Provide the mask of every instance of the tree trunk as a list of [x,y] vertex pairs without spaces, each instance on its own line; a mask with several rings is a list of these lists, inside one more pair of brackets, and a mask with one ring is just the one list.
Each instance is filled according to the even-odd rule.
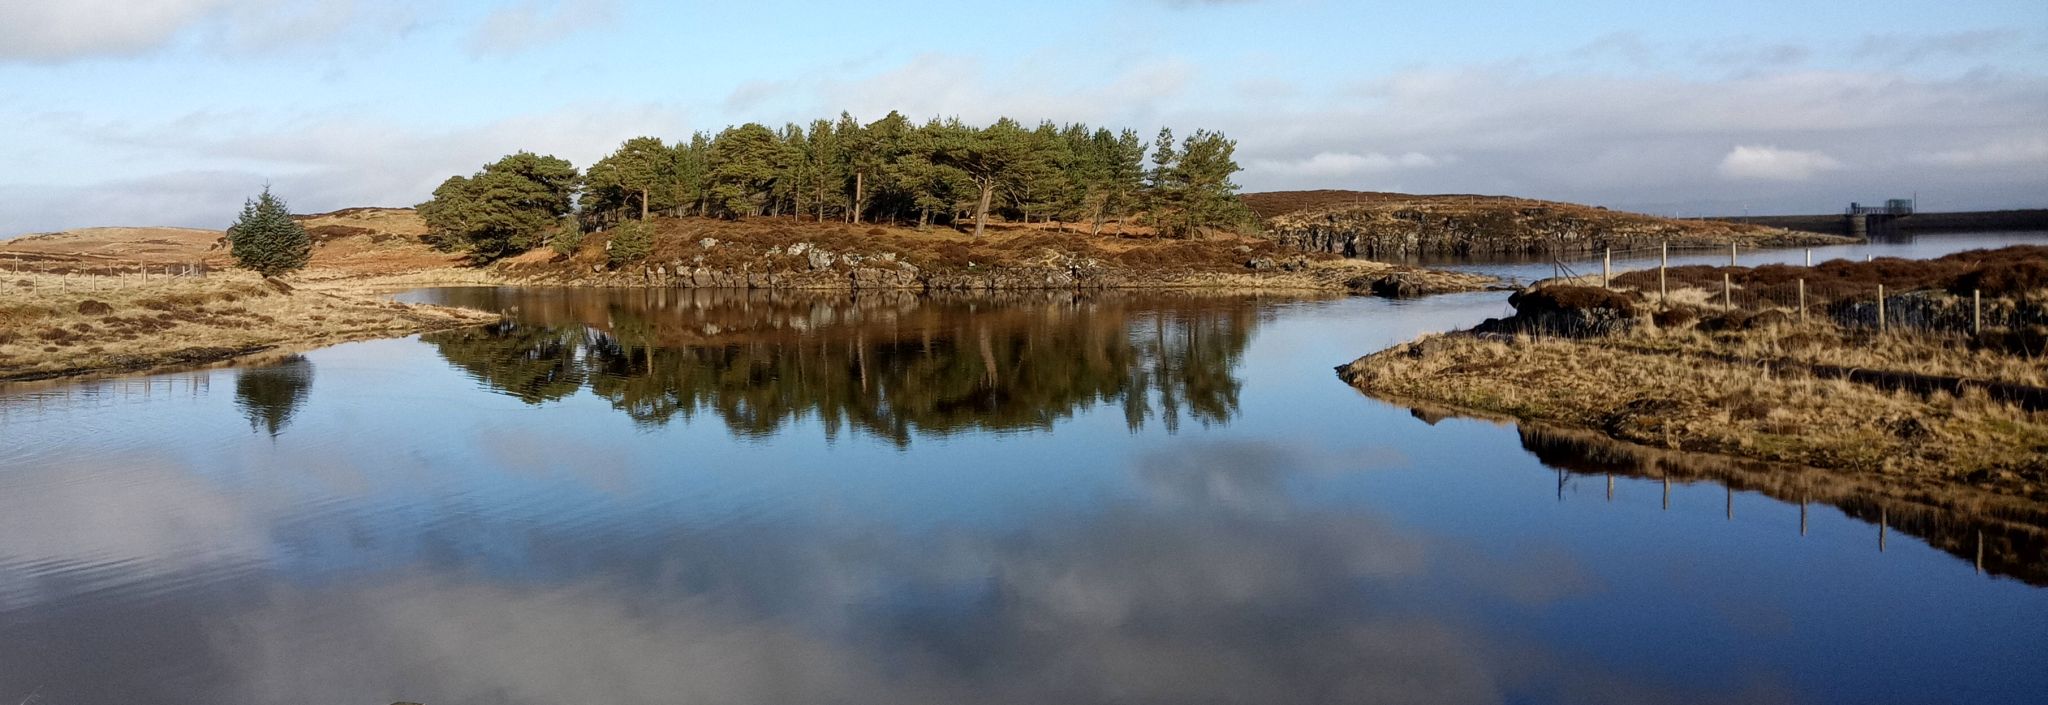
[[976,224],[973,237],[980,238],[983,234],[987,218],[987,213],[991,205],[994,187],[994,181],[982,182],[978,209],[976,213]]
[[859,224],[862,222],[864,201],[864,172],[856,171],[856,188],[854,198],[854,211],[852,216],[854,224]]
[[649,217],[649,190],[643,187],[640,191],[641,208],[640,219],[645,222]]

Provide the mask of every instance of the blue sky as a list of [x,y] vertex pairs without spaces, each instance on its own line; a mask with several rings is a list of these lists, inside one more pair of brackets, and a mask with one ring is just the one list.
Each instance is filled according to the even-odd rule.
[[9,0],[0,10],[0,159],[0,235],[87,225],[224,225],[247,195],[269,182],[301,211],[417,203],[443,178],[519,148],[553,153],[584,165],[634,134],[674,138],[750,120],[774,124],[849,111],[870,120],[893,108],[914,116],[1073,120],[1135,128],[1220,129],[1237,139],[1246,189],[1329,188],[1517,194],[1668,214],[1810,212],[1915,192],[1933,209],[2048,206],[2048,2],[1797,2],[1359,3],[1288,0],[981,3],[666,3],[611,0],[415,3],[380,0]]

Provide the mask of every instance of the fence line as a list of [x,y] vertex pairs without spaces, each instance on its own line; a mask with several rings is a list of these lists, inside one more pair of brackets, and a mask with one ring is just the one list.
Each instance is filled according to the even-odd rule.
[[[1655,291],[1648,290],[1647,269],[1616,276],[1612,270],[1613,249],[1602,250],[1600,281],[1604,288],[1635,289],[1661,303],[1755,313],[1777,311],[1807,322],[1814,314],[1848,328],[1980,336],[1987,331],[2016,330],[2048,324],[2048,303],[2024,297],[1996,297],[1987,305],[1981,288],[1967,292],[1896,286],[1886,282],[1846,282],[1835,278],[1810,281],[1804,276],[1788,279],[1739,281],[1734,272],[1723,270],[1719,282],[1698,281],[1696,269],[1692,280],[1674,283],[1671,279],[1670,251],[1704,248],[1697,246],[1675,248],[1666,243],[1652,250],[1640,248],[1624,252],[1653,252],[1657,261]],[[1728,248],[1731,263],[1739,266],[1740,249],[1732,244]],[[1554,264],[1559,274],[1572,274],[1561,259]],[[1812,269],[1811,248],[1806,251],[1807,268]],[[1753,269],[1744,278],[1754,277],[1757,270]],[[1637,279],[1625,284],[1617,279]]]

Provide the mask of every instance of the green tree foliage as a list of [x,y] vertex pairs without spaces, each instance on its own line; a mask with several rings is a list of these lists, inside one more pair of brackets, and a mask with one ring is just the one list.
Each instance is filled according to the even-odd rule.
[[784,170],[791,161],[785,154],[787,147],[771,129],[756,122],[724,130],[711,143],[708,157],[710,181],[709,214],[735,218],[762,214],[768,207],[778,181],[790,177]]
[[1044,156],[1031,150],[1030,134],[1013,120],[1002,118],[987,128],[977,129],[952,122],[942,132],[934,153],[934,160],[963,172],[977,189],[974,236],[979,237],[984,233],[994,196],[998,190],[1017,192],[1024,181],[1043,169]]
[[674,208],[677,203],[678,153],[655,137],[635,137],[624,142],[616,151],[594,164],[587,170],[585,186],[581,199],[581,207],[587,218],[592,213],[637,209],[639,219],[647,219],[653,210]]
[[688,143],[679,143],[674,147],[675,179],[674,192],[679,214],[705,215],[710,191],[710,171],[709,158],[712,136],[703,132],[695,132]]
[[1185,139],[1180,151],[1179,182],[1183,192],[1180,234],[1190,233],[1199,228],[1243,226],[1252,221],[1250,212],[1237,197],[1238,186],[1231,179],[1241,168],[1234,159],[1235,142],[1216,132],[1198,130]]
[[946,118],[915,124],[896,111],[867,124],[850,114],[775,129],[753,122],[668,145],[657,137],[634,137],[589,168],[581,180],[565,161],[523,153],[511,155],[470,176],[449,178],[420,209],[437,237],[486,261],[544,243],[560,242],[566,251],[576,248],[573,235],[550,236],[550,227],[576,204],[581,227],[595,230],[662,213],[719,217],[796,216],[825,221],[964,225],[971,220],[976,236],[984,233],[991,218],[1029,222],[1087,222],[1098,235],[1108,221],[1126,222],[1141,216],[1163,233],[1181,235],[1250,223],[1249,213],[1236,200],[1234,142],[1217,133],[1199,129],[1182,141],[1163,128],[1149,153],[1135,131],[1043,122],[1032,129],[1006,117],[982,128]]
[[435,190],[433,199],[416,207],[420,215],[441,242],[467,249],[478,261],[490,261],[540,245],[562,217],[570,214],[581,179],[569,161],[520,151],[488,165],[470,177],[451,177]]
[[238,266],[258,272],[265,276],[276,276],[303,268],[310,258],[311,246],[310,237],[303,227],[291,218],[285,202],[272,194],[267,187],[260,195],[247,201],[235,224],[225,233],[231,246],[231,253]]
[[1241,168],[1234,160],[1235,142],[1216,132],[1198,130],[1176,145],[1170,130],[1162,129],[1155,141],[1145,185],[1145,202],[1154,226],[1162,233],[1179,236],[1194,234],[1204,228],[1248,226],[1254,218],[1237,197],[1237,186],[1231,179]]
[[611,228],[607,248],[608,260],[614,267],[644,258],[652,251],[653,239],[653,227],[644,221],[630,221]]
[[550,247],[559,254],[572,257],[580,248],[585,239],[585,234],[580,226],[575,221],[566,219],[557,225],[555,231],[548,238]]

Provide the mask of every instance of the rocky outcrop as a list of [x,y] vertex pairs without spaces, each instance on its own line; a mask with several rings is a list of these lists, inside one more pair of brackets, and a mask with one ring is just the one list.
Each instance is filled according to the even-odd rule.
[[1642,319],[1633,294],[1595,287],[1554,285],[1522,290],[1510,296],[1508,301],[1516,310],[1516,314],[1507,318],[1489,319],[1474,328],[1473,332],[1511,335],[1528,334],[1570,337],[1599,337],[1623,332],[1635,327]]
[[729,267],[713,266],[700,261],[671,260],[665,263],[631,265],[618,270],[596,263],[569,270],[500,269],[509,278],[533,283],[602,286],[777,290],[971,292],[1054,290],[1159,289],[1229,289],[1352,293],[1397,298],[1485,289],[1497,286],[1497,281],[1487,276],[1324,257],[1295,256],[1250,256],[1239,271],[1214,271],[1191,268],[1141,268],[1070,253],[1049,256],[1027,264],[980,265],[925,270],[894,255],[832,251],[810,242],[797,242]]

